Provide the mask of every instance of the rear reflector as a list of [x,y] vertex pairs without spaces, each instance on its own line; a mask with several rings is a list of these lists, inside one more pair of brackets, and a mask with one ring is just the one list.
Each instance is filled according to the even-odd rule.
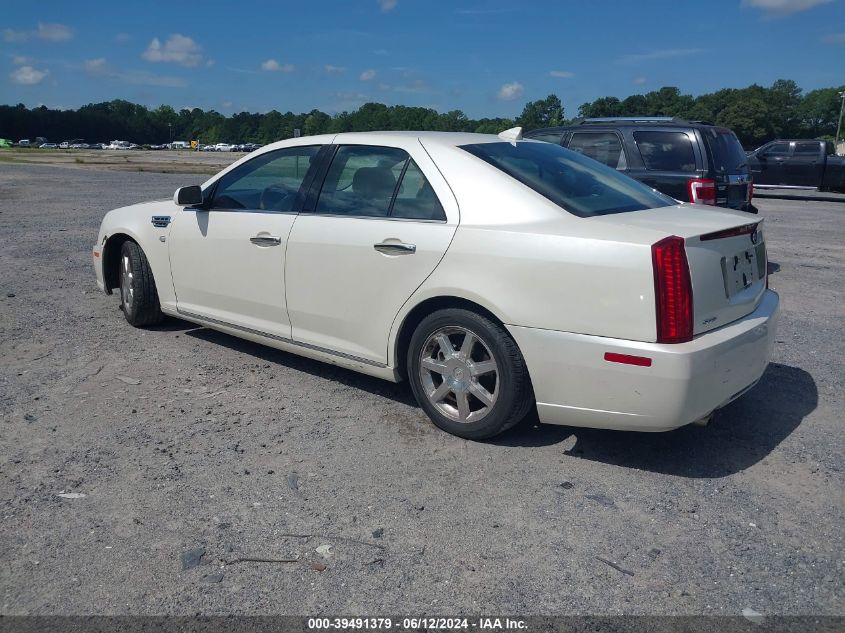
[[689,201],[692,203],[708,205],[716,205],[716,184],[714,180],[706,179],[692,179],[687,182]]
[[754,223],[733,228],[706,234],[700,236],[700,241],[706,241],[738,236],[754,233],[757,229],[759,223]]
[[637,356],[606,352],[604,355],[604,360],[611,362],[634,365],[637,366],[650,367],[652,364],[652,359],[647,357]]
[[692,340],[693,334],[693,297],[691,280],[684,239],[677,236],[670,236],[652,245],[652,254],[656,305],[657,343],[680,343]]

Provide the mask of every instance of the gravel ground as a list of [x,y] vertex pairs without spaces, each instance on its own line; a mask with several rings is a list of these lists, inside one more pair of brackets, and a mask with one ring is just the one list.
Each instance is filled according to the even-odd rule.
[[648,435],[527,424],[489,443],[466,442],[435,429],[415,405],[407,389],[173,320],[146,332],[126,324],[116,299],[96,291],[89,253],[102,215],[112,207],[170,195],[177,186],[194,183],[192,176],[0,164],[0,558],[0,614],[433,614],[477,613],[552,614],[738,614],[746,607],[765,614],[844,614],[845,559],[843,474],[845,204],[758,200],[767,228],[773,285],[782,295],[783,316],[773,361],[759,387],[718,414],[712,425]]

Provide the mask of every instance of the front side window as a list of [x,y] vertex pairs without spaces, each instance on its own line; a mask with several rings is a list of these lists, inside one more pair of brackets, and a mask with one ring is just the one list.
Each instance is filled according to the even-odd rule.
[[647,170],[660,171],[675,171],[694,172],[696,168],[696,161],[691,139],[686,133],[667,131],[638,131],[633,134],[635,141]]
[[362,217],[393,217],[407,219],[434,220],[446,220],[445,214],[431,186],[420,169],[405,151],[397,148],[366,146],[340,146],[337,151],[324,180],[316,207],[316,213]]
[[768,156],[788,156],[790,149],[789,142],[777,142],[779,143],[774,143],[765,148],[761,155]]
[[657,192],[651,188],[583,155],[556,145],[528,141],[516,143],[496,142],[461,146],[465,151],[495,167],[553,202],[565,210],[581,217],[589,217],[671,206],[678,204],[675,200]]
[[621,170],[627,168],[627,164],[621,141],[615,133],[609,132],[577,132],[572,135],[569,145],[569,149],[581,153],[610,167]]
[[321,146],[304,146],[278,150],[261,155],[245,163],[222,177],[217,185],[210,209],[247,210],[257,210],[281,212],[295,212],[295,202],[306,175]]

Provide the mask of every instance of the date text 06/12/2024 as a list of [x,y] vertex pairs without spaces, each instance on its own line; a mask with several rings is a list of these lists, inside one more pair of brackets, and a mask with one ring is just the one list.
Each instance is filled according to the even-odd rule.
[[353,618],[309,618],[307,624],[308,630],[339,630],[343,629],[386,630],[396,629],[403,630],[436,629],[452,630],[461,629],[468,630],[472,629],[485,630],[525,630],[527,626],[525,621],[520,619],[489,617],[481,617],[476,620],[467,618],[421,617],[406,617],[401,619],[383,618],[376,617],[368,618],[357,617]]

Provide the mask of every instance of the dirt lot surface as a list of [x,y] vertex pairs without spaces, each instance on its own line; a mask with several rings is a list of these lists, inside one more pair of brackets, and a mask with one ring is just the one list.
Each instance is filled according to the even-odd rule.
[[191,173],[211,175],[245,155],[241,153],[218,152],[122,150],[93,150],[25,149],[13,148],[0,151],[0,168],[4,164],[46,164],[77,168],[105,170],[170,173]]
[[116,299],[96,291],[89,252],[104,212],[116,206],[170,196],[176,187],[196,182],[191,176],[13,164],[0,164],[0,543],[0,614],[294,614],[617,613],[738,614],[747,607],[764,614],[844,614],[845,524],[843,412],[845,408],[845,204],[759,200],[774,270],[770,284],[782,294],[782,318],[773,361],[759,387],[719,413],[711,425],[652,435],[527,425],[488,443],[469,442],[444,434],[428,422],[403,385],[392,385],[173,320],[146,332],[127,325]]

